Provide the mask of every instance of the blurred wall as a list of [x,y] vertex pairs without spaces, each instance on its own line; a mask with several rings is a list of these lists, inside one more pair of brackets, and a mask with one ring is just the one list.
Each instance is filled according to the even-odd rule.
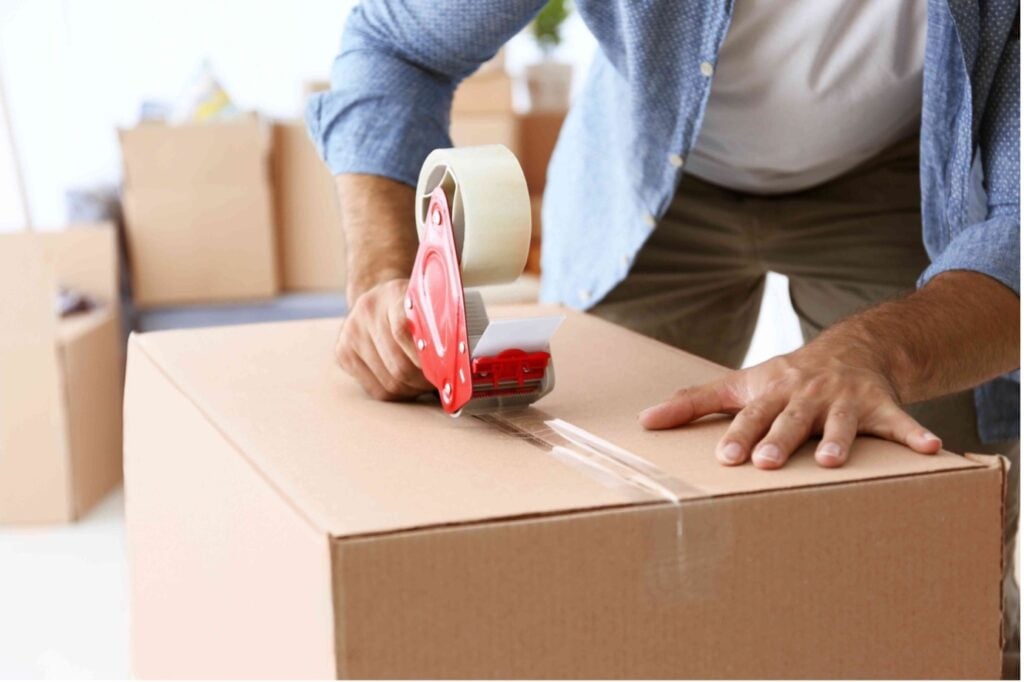
[[[8,96],[9,114],[26,182],[28,209],[36,226],[53,227],[64,223],[64,192],[67,187],[117,182],[120,174],[116,127],[134,125],[142,99],[172,99],[181,91],[206,56],[238,106],[281,118],[300,115],[303,81],[327,79],[346,17],[356,0],[303,0],[299,2],[249,2],[233,0],[0,0],[0,65]],[[566,41],[555,56],[585,67],[593,51],[593,40],[575,16],[565,28]],[[530,39],[520,36],[508,50],[508,64],[513,73],[540,56]],[[9,195],[0,162],[0,204]],[[5,219],[0,212],[0,229],[11,229],[21,218]]]
[[[12,128],[26,180],[29,209],[35,224],[54,227],[64,222],[64,189],[69,186],[116,182],[120,175],[116,127],[133,125],[142,99],[171,99],[181,92],[203,58],[208,56],[229,93],[243,109],[256,109],[273,116],[292,116],[300,114],[303,81],[326,78],[338,46],[341,29],[354,0],[304,0],[300,2],[245,2],[241,0],[0,0],[0,59]],[[0,162],[0,201],[6,208],[9,192]],[[0,229],[11,228],[4,211],[0,211]],[[7,151],[0,145],[0,159]]]

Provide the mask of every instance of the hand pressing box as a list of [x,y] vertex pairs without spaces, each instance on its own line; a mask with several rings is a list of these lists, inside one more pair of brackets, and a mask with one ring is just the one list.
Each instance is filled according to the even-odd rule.
[[[563,678],[997,677],[1001,668],[1000,601],[1004,459],[921,454],[869,437],[857,441],[848,466],[820,469],[807,446],[779,471],[720,467],[712,452],[728,423],[713,418],[673,432],[645,432],[636,424],[637,411],[681,385],[704,383],[726,370],[588,315],[570,312],[551,345],[558,376],[555,390],[526,414],[488,421],[447,417],[436,402],[390,403],[370,401],[331,359],[339,321],[328,320],[138,335],[131,341],[125,415],[127,516],[134,670],[144,677]],[[528,305],[494,312],[496,317],[550,313]]]

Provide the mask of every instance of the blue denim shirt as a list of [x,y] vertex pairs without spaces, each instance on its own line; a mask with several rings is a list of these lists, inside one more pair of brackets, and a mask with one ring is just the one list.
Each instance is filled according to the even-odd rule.
[[[632,261],[672,199],[685,167],[669,161],[672,156],[686,157],[700,131],[717,55],[731,19],[732,0],[576,0],[575,7],[600,44],[584,89],[568,115],[551,162],[543,211],[544,237],[542,298],[582,309],[594,304],[626,276]],[[948,270],[972,270],[988,274],[1019,294],[1019,35],[1016,3],[1011,0],[929,0],[921,133],[922,238],[932,260],[919,285]],[[332,173],[373,173],[414,185],[422,162],[432,149],[451,146],[448,130],[452,95],[457,85],[527,23],[545,0],[365,0],[350,15],[332,71],[332,90],[312,98],[306,114],[310,131]],[[976,391],[981,436],[989,441],[1016,437],[1019,431],[1019,376],[992,381]]]

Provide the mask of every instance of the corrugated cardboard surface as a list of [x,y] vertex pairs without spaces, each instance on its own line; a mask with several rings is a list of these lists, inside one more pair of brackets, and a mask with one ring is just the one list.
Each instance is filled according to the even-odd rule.
[[[134,336],[126,411],[128,520],[133,570],[133,638],[137,672],[147,675],[264,675],[250,660],[267,661],[268,674],[322,674],[324,656],[334,657],[336,674],[359,677],[622,676],[984,676],[998,673],[1002,469],[948,454],[927,458],[875,439],[859,440],[848,467],[825,471],[814,464],[808,447],[780,472],[720,467],[711,452],[726,424],[715,419],[678,432],[646,433],[635,422],[636,411],[658,398],[724,370],[590,317],[572,313],[552,344],[559,385],[538,407],[633,451],[700,491],[681,505],[638,504],[541,450],[470,419],[451,420],[436,405],[373,403],[331,362],[337,320]],[[331,541],[331,588],[324,587],[324,559],[318,537]],[[330,593],[334,627],[325,626],[320,602]],[[535,307],[503,311],[512,314],[536,313]]]
[[[121,390],[123,378],[123,351],[116,298],[107,298],[117,292],[116,248],[113,229],[108,225],[53,233],[6,235],[0,238],[0,291],[4,296],[0,311],[0,522],[39,523],[72,520],[85,512],[120,480],[121,444]],[[94,297],[101,307],[57,321],[54,306],[58,283]]]
[[231,442],[190,402],[184,399],[171,380],[142,356],[131,353],[125,404],[125,474],[127,545],[130,581],[132,666],[135,676],[147,678],[322,678],[334,675],[333,636],[328,537],[310,526],[248,463]]
[[[476,419],[451,419],[433,404],[384,403],[368,400],[355,382],[332,363],[338,324],[336,319],[246,327],[164,332],[137,337],[137,344],[240,448],[319,527],[336,536],[393,531],[417,527],[621,504],[619,495],[514,438],[502,437]],[[819,485],[823,477],[807,446],[783,469],[769,474],[751,467],[724,468],[713,457],[713,447],[728,426],[724,419],[708,420],[684,431],[646,432],[636,426],[637,412],[682,387],[709,380],[724,371],[720,367],[592,317],[551,308],[569,317],[552,342],[557,378],[556,389],[536,406],[647,458],[672,475],[714,495]],[[832,483],[979,466],[954,455],[919,456],[896,444],[866,437],[856,443],[848,465],[826,473]],[[443,437],[445,447],[427,447],[423,443]],[[534,306],[513,309],[522,314],[538,311]]]
[[122,391],[124,375],[124,352],[118,316],[110,308],[104,308],[75,316],[62,325],[59,335],[59,354],[62,368],[68,429],[73,517],[80,517],[120,482],[122,475],[121,439],[122,427]]
[[142,307],[184,303],[241,300],[272,296],[277,290],[277,254],[269,180],[270,129],[256,119],[244,118],[237,121],[186,126],[144,125],[120,132],[124,167],[124,204],[128,247],[135,303]]
[[[1002,481],[998,469],[951,472],[688,502],[679,510],[666,506],[484,524],[334,542],[338,676],[356,678],[898,678],[992,678],[999,674],[999,509],[995,502]],[[681,518],[683,531],[678,542],[674,530]]]
[[57,322],[54,311],[55,284],[53,259],[35,233],[3,235],[0,239],[0,368],[0,521],[8,523],[49,522],[67,520],[71,513],[64,399],[55,341]]
[[344,290],[346,275],[345,246],[337,194],[332,176],[317,153],[302,122],[275,124],[273,155],[274,198],[279,248],[281,283],[283,290]]

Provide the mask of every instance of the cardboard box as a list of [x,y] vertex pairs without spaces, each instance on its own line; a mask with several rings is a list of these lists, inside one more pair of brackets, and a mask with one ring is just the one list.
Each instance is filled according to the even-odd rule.
[[455,146],[469,146],[489,144],[503,144],[515,153],[521,163],[531,195],[542,195],[544,190],[547,170],[565,114],[461,114],[453,113],[450,126],[450,135]]
[[[675,431],[651,433],[637,427],[635,414],[653,401],[726,370],[587,315],[569,313],[552,346],[558,378],[555,390],[535,407],[646,459],[685,488],[678,504],[604,478],[575,459],[472,418],[450,419],[434,401],[401,404],[371,401],[333,362],[337,319],[133,336],[130,346],[126,404],[126,495],[134,672],[141,677],[584,678],[996,677],[1001,669],[1000,600],[1004,459],[919,455],[882,440],[859,438],[847,467],[820,469],[807,446],[781,471],[721,467],[711,452],[728,424],[720,418]],[[536,306],[491,313],[536,315]]]
[[479,71],[462,81],[458,86],[453,96],[452,109],[453,116],[461,114],[513,114],[512,80],[502,69],[490,68]]
[[252,116],[237,121],[176,126],[149,123],[120,132],[124,169],[124,206],[134,302],[141,308],[172,304],[240,300],[272,296],[277,290],[277,261],[269,179],[270,134],[267,126]]
[[518,157],[520,156],[520,129],[516,114],[452,114],[449,133],[455,147],[500,144],[506,146]]
[[[124,362],[123,339],[119,322],[115,231],[110,225],[55,233],[20,233],[0,236],[0,385],[0,523],[38,523],[68,521],[80,517],[114,487],[121,479],[121,396]],[[54,306],[59,285],[96,299],[101,305],[93,310],[58,319]]]
[[542,195],[545,187],[547,171],[566,113],[560,113],[532,113],[519,116],[518,154],[531,195]]
[[302,122],[277,123],[274,127],[273,166],[274,196],[282,288],[287,291],[344,290],[346,275],[345,244],[337,193],[333,177],[317,153]]

